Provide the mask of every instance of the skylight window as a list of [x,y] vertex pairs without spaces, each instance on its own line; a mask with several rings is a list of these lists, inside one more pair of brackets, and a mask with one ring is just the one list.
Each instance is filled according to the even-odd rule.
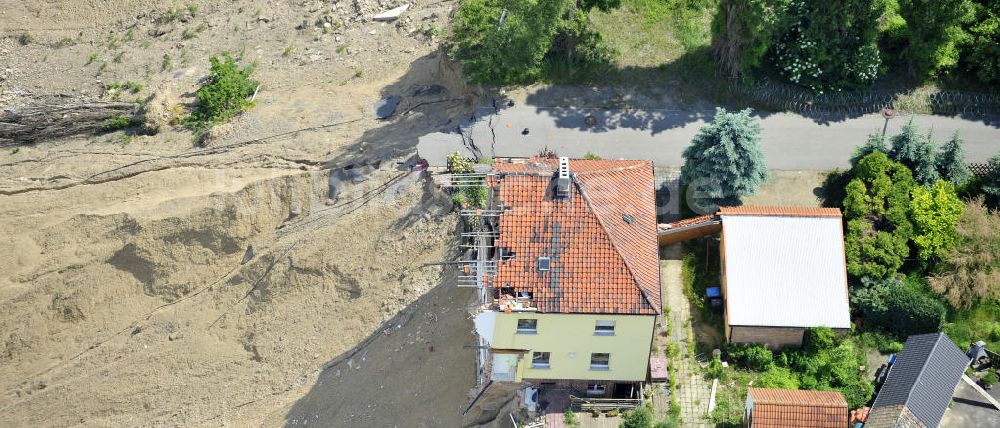
[[538,270],[541,271],[549,271],[551,266],[551,261],[550,257],[539,257],[538,260]]

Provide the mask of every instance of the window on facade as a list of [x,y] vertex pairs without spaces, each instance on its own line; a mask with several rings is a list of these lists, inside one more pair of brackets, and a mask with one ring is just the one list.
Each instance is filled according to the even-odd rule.
[[591,353],[591,363],[590,368],[593,370],[609,370],[610,353]]
[[599,383],[588,383],[586,393],[589,395],[604,395],[606,392],[606,385]]
[[595,328],[595,335],[614,335],[615,331],[615,321],[596,321]]
[[549,362],[550,352],[533,352],[532,357],[532,368],[549,368]]
[[522,334],[533,334],[537,332],[537,319],[518,319],[516,332]]

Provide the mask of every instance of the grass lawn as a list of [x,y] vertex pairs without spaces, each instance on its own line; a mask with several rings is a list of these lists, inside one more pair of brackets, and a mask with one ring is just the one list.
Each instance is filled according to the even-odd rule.
[[965,311],[957,311],[949,309],[949,313],[943,326],[943,330],[961,350],[966,350],[970,343],[980,340],[986,341],[988,349],[995,351],[1000,351],[1000,302],[994,301],[980,303]]
[[668,82],[677,83],[700,80],[715,76],[715,67],[709,54],[710,32],[711,21],[717,9],[718,0],[622,0],[622,7],[605,12],[595,9],[589,14],[594,28],[603,35],[605,42],[617,52],[614,63],[620,81],[633,85],[640,85],[655,82]]

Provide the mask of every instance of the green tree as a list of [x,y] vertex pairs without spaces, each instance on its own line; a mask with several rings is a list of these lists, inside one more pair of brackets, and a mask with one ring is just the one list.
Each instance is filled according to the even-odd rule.
[[738,77],[760,68],[768,50],[780,33],[784,12],[789,0],[721,0],[718,6],[718,10],[712,21],[712,51],[720,68],[730,77]]
[[488,0],[467,0],[460,3],[448,43],[448,53],[461,64],[464,72],[473,82],[492,84],[512,84],[532,82],[541,77],[546,65],[546,58],[557,62],[574,74],[574,67],[608,61],[611,51],[602,45],[601,35],[589,29],[589,21],[585,12],[593,8],[606,10],[620,5],[620,0]]
[[879,133],[877,134],[870,134],[865,144],[856,147],[853,152],[850,159],[850,164],[853,166],[857,165],[858,161],[868,155],[877,151],[885,153],[889,153],[885,143],[885,138],[883,134]]
[[845,248],[849,273],[858,277],[866,276],[882,278],[895,274],[909,254],[908,242],[913,233],[913,226],[909,218],[909,197],[912,188],[916,186],[909,169],[897,162],[891,161],[883,152],[875,152],[861,159],[851,171],[854,178],[848,183],[844,203],[844,214],[847,221],[847,234],[845,238]]
[[749,196],[755,194],[759,186],[769,180],[769,175],[762,149],[760,135],[761,127],[758,119],[752,117],[750,109],[732,113],[718,107],[712,122],[702,127],[689,146],[683,152],[685,162],[682,168],[682,181],[689,184],[701,179],[717,181],[718,186],[710,186],[707,190],[707,200],[718,205],[738,205],[741,196]]
[[959,58],[959,44],[966,35],[961,25],[973,17],[973,9],[970,0],[899,0],[899,13],[906,24],[901,34],[904,41],[900,55],[911,76],[923,78],[956,66]]
[[934,148],[928,137],[920,135],[911,117],[909,122],[903,126],[900,133],[891,138],[892,147],[888,156],[893,160],[901,163],[911,170],[916,181],[923,185],[930,185],[939,179],[939,177],[935,163]]
[[572,1],[568,0],[466,0],[461,3],[456,14],[450,41],[450,54],[460,62],[464,71],[473,82],[503,84],[530,82],[537,78],[541,70],[542,61],[551,46],[562,19]]
[[914,232],[913,241],[917,249],[917,254],[920,260],[927,261],[933,258],[939,258],[956,245],[958,238],[956,231],[956,224],[963,211],[964,205],[957,195],[953,185],[940,179],[929,189],[918,185],[912,189],[911,202],[911,215],[914,226]]
[[818,91],[822,91],[861,87],[871,84],[880,74],[881,57],[876,43],[878,21],[884,10],[883,2],[866,0],[805,1],[790,1],[785,9],[784,33],[772,47],[772,55],[776,69],[792,83]]
[[985,83],[1000,83],[1000,1],[992,0],[979,0],[974,3],[974,18],[970,21],[973,23],[968,29],[969,36],[966,40],[964,57],[965,68],[975,73],[978,78]]
[[957,130],[948,142],[940,148],[935,160],[937,170],[941,178],[946,180],[955,186],[960,187],[968,183],[972,176],[971,172],[968,165],[962,145],[963,141],[960,137]]
[[1000,209],[1000,152],[988,161],[990,171],[982,180],[981,184],[982,190],[985,196],[985,204],[992,209]]

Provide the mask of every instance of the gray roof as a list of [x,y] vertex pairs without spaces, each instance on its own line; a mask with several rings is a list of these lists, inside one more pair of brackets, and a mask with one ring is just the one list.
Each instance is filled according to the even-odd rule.
[[910,336],[907,340],[902,351],[898,355],[872,407],[873,414],[881,408],[890,408],[894,406],[903,406],[926,426],[937,427],[950,403],[954,390],[969,363],[969,358],[949,339],[942,332]]
[[726,299],[728,323],[733,326],[810,327],[850,328],[850,319],[842,224],[841,217],[825,217],[762,215],[723,215],[724,265],[726,277]]

